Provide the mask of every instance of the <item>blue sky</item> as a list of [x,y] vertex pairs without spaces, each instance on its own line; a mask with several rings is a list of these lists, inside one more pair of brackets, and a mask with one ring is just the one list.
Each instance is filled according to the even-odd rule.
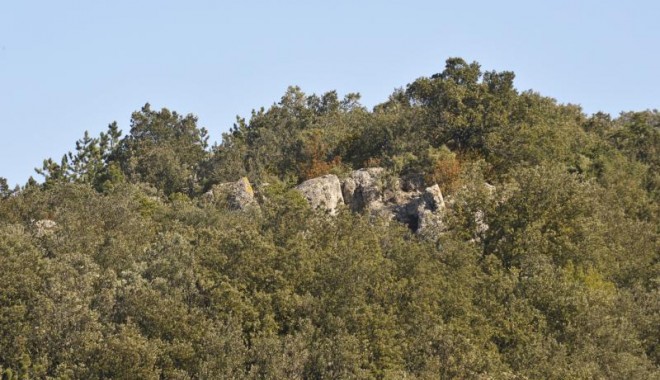
[[249,116],[251,109],[276,103],[289,85],[299,85],[306,93],[320,93],[335,89],[340,93],[361,92],[363,104],[370,107],[383,101],[396,88],[405,86],[416,78],[441,72],[446,58],[456,56],[479,62],[484,70],[514,70],[517,88],[521,90],[532,89],[561,102],[580,104],[588,114],[601,110],[616,115],[621,111],[660,108],[660,22],[660,1],[413,1],[157,1],[153,0],[75,1],[6,1],[0,3],[0,175],[13,184],[23,184],[45,157],[61,158],[87,130],[96,135],[115,119],[126,134],[129,129],[130,114],[149,101],[156,108],[166,107],[184,114],[193,112],[210,132],[212,141],[219,141],[238,115]]

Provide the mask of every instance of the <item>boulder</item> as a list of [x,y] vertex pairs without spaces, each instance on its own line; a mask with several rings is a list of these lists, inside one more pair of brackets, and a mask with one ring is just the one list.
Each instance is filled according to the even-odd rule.
[[436,211],[441,210],[445,208],[445,204],[443,196],[441,191],[439,185],[436,184],[432,186],[425,189],[423,195],[422,194],[426,208],[432,211]]
[[295,188],[307,199],[313,209],[319,208],[328,211],[331,215],[335,215],[339,205],[344,203],[341,185],[337,176],[331,174],[305,181]]
[[435,237],[447,229],[446,225],[444,224],[445,202],[439,186],[436,184],[425,189],[421,197],[422,201],[422,207],[418,208],[417,219],[418,217],[418,227],[416,231],[419,234],[431,237]]
[[400,222],[405,223],[414,232],[428,234],[429,231],[441,232],[446,229],[443,223],[443,219],[445,206],[444,200],[439,186],[437,184],[425,189],[423,193],[415,192],[408,192],[406,198],[399,194],[399,199],[407,199],[406,203],[402,202],[396,203],[393,208],[394,214],[394,218]]
[[374,168],[366,168],[353,171],[344,181],[342,185],[342,192],[344,200],[351,210],[355,211],[370,210],[380,210],[383,206],[383,175],[386,171],[382,168],[376,167]]
[[245,210],[251,208],[258,207],[258,204],[255,199],[254,195],[254,191],[249,181],[246,177],[243,177],[236,182],[224,183],[214,185],[211,191],[207,192],[204,196],[205,199],[213,199],[224,203],[225,201],[227,207],[232,210]]

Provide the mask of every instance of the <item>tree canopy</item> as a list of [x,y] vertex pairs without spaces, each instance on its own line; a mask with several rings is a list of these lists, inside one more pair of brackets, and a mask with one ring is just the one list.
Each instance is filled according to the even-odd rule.
[[[241,119],[214,145],[196,117],[146,105],[134,113],[126,136],[115,122],[96,138],[86,133],[60,161],[47,158],[37,172],[45,178],[13,190],[0,178],[0,378],[5,379],[327,379],[539,379],[658,379],[660,323],[658,220],[660,120],[657,110],[587,115],[577,105],[563,104],[534,92],[515,89],[513,72],[482,72],[479,63],[450,58],[441,72],[414,80],[371,110],[360,104],[360,94],[307,95],[298,87],[289,87],[279,102]],[[425,186],[438,184],[446,198],[445,230],[415,235],[405,225],[342,208],[335,217],[311,208],[293,187],[305,180],[331,173],[341,177],[364,167],[382,167],[390,180],[411,178]],[[208,194],[243,177],[259,206],[238,211]]]

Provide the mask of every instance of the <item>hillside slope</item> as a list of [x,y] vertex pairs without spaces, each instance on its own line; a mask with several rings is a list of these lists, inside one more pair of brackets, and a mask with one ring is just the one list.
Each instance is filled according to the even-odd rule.
[[585,115],[577,105],[563,105],[539,94],[515,90],[512,72],[482,72],[478,64],[451,57],[441,73],[415,80],[370,111],[361,105],[357,94],[306,95],[292,86],[278,103],[241,120],[214,146],[195,116],[145,106],[134,114],[126,136],[115,122],[97,138],[86,134],[62,160],[47,159],[38,171],[45,179],[12,191],[0,180],[0,372],[5,378],[132,379],[304,378],[631,379],[658,378],[660,323],[658,220],[660,116],[657,111],[628,112],[613,119],[607,114]]

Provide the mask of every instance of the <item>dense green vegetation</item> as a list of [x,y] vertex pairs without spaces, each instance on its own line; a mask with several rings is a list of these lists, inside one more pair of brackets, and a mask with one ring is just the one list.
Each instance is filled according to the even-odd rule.
[[[658,220],[660,173],[660,112],[630,112],[613,119],[607,114],[585,115],[578,106],[557,104],[552,98],[514,89],[512,72],[482,72],[478,64],[452,58],[441,73],[416,80],[370,111],[359,103],[359,95],[308,95],[291,87],[277,104],[239,120],[219,144],[208,147],[208,135],[193,116],[145,106],[134,114],[126,136],[114,122],[98,138],[85,135],[61,161],[48,159],[38,171],[45,179],[12,191],[0,180],[0,371],[3,379],[245,379],[404,379],[643,379],[658,378],[660,323]],[[307,178],[372,166],[384,167],[393,176],[419,176],[429,185],[437,182],[454,203],[447,216],[448,232],[431,236],[416,236],[403,225],[344,210],[334,217],[312,209],[292,187]],[[215,184],[233,181],[245,176],[255,185],[260,208],[235,212],[202,196]],[[481,211],[489,228],[475,232],[474,212]],[[485,181],[497,187],[494,196],[482,190]]]

